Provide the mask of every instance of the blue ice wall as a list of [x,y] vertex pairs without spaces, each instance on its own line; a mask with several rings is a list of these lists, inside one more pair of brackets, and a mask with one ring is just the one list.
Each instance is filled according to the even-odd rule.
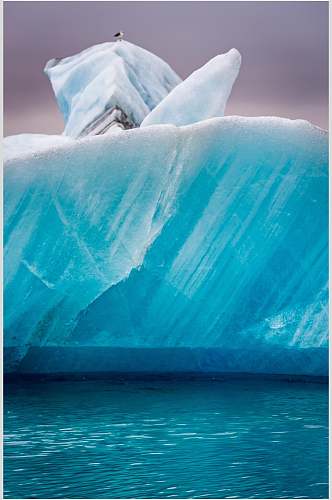
[[5,370],[11,371],[37,372],[118,370],[189,371],[237,371],[279,373],[325,374],[327,370],[327,168],[328,162],[327,133],[303,121],[274,118],[224,117],[185,127],[156,126],[124,132],[115,136],[93,137],[8,161],[5,170],[5,352]]

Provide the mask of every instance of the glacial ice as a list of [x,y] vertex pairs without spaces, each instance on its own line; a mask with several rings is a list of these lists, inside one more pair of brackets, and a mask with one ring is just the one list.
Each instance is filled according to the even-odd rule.
[[327,240],[328,161],[327,133],[304,121],[268,118],[222,117],[183,127],[164,125],[145,127],[51,146],[35,155],[22,154],[6,161],[4,182],[5,302],[5,370],[27,372],[94,371],[235,371],[323,375],[327,372]]
[[53,59],[46,64],[45,71],[50,80],[60,109],[65,121],[64,135],[76,138],[91,134],[95,135],[107,132],[113,131],[113,127],[130,128],[140,125],[144,118],[181,80],[168,64],[155,55],[142,48],[125,41],[119,42],[108,42],[91,47],[78,54],[62,59]]
[[[35,373],[111,371],[194,372],[252,372],[321,375],[327,374],[327,133],[305,121],[276,118],[221,117],[241,64],[241,55],[234,49],[213,59],[183,82],[164,61],[129,42],[103,43],[66,59],[50,61],[46,68],[66,123],[64,135],[24,134],[5,138],[4,214],[5,372]],[[108,135],[118,127],[126,129],[140,127]]]
[[220,117],[224,115],[226,105],[234,83],[239,73],[241,62],[241,54],[234,48],[225,54],[218,55],[209,61],[201,68],[193,72],[188,78],[178,85],[146,116],[141,124],[141,127],[148,126],[154,124],[171,124],[179,126],[190,124],[214,117]]

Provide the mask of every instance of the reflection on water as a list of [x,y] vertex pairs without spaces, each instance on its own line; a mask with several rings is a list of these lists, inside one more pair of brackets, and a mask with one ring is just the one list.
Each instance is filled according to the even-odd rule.
[[260,498],[328,498],[328,389],[326,385],[269,381],[170,381],[99,381],[8,384],[5,389],[5,406],[4,411],[5,441],[4,484],[5,498]]

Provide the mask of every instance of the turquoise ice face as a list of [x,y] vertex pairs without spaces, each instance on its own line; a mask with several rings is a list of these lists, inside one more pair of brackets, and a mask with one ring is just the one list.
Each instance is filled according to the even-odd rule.
[[[304,353],[302,372],[311,373],[316,358],[315,373],[325,373],[328,362],[314,354],[327,346],[327,163],[327,133],[303,121],[274,118],[224,117],[185,127],[161,125],[65,143],[34,155],[22,155],[8,162],[5,171],[5,344],[8,348],[8,370],[15,370],[31,347],[63,347],[61,356],[77,347],[112,349],[116,347],[143,348],[190,348],[231,351],[237,353],[237,369],[257,370],[257,356],[270,352],[264,371],[283,371],[283,352],[287,353],[289,366],[290,353]],[[76,369],[84,371],[84,362],[77,360]],[[35,357],[28,369],[34,370]],[[198,358],[195,369],[202,369]]]

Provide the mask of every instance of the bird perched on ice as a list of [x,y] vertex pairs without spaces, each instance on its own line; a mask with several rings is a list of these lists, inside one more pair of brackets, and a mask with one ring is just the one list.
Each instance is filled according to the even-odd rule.
[[124,32],[122,31],[117,32],[115,35],[114,33],[114,38],[118,41],[122,41],[122,40],[124,36]]

